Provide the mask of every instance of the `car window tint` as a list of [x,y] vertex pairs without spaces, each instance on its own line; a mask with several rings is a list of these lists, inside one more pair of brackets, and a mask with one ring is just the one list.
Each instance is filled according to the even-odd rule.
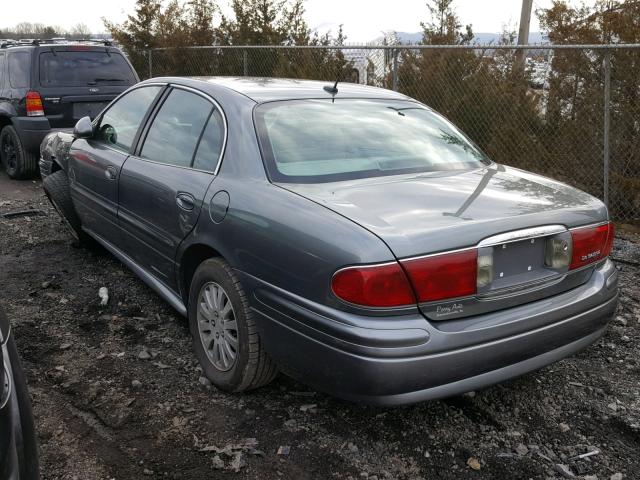
[[458,129],[442,116],[414,102],[398,100],[339,99],[334,101],[316,100],[274,102],[259,106],[256,111],[256,123],[267,166],[272,179],[287,182],[319,183],[381,176],[479,168],[490,163],[483,153]]
[[123,151],[128,152],[132,146],[137,131],[147,111],[162,87],[158,86],[149,86],[135,89],[123,96],[107,110],[101,119],[97,140]]
[[212,112],[197,149],[193,164],[193,168],[214,172],[219,160],[224,141],[225,133],[224,123],[222,116],[217,109]]
[[213,108],[212,104],[202,97],[196,94],[179,89],[174,89],[165,101],[156,116],[149,130],[141,152],[141,157],[147,159],[171,165],[186,167],[191,166],[194,153],[207,119]]
[[39,57],[40,70],[40,84],[44,86],[76,86],[99,85],[129,85],[135,83],[135,76],[131,68],[123,56],[116,52],[75,50],[71,51],[42,52]]
[[8,58],[9,74],[10,86],[16,88],[27,88],[29,84],[29,72],[30,56],[28,52],[11,52]]

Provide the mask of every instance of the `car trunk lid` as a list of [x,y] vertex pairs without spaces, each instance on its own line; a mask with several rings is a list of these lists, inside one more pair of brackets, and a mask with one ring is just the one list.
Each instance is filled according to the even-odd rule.
[[456,318],[538,299],[574,286],[589,279],[580,273],[565,275],[566,271],[549,269],[544,260],[546,239],[556,235],[570,241],[568,229],[607,221],[607,211],[602,202],[583,192],[547,178],[504,166],[493,165],[485,168],[467,171],[388,177],[327,184],[280,184],[285,188],[316,202],[348,218],[375,234],[385,242],[399,260],[409,259],[477,247],[479,255],[490,252],[493,256],[495,276],[489,288],[479,289],[476,295],[461,302],[444,301],[428,302],[421,306],[424,314],[433,319]]

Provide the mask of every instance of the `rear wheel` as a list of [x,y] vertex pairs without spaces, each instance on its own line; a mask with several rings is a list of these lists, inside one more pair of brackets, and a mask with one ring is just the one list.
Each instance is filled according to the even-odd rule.
[[277,374],[277,368],[264,349],[244,291],[239,281],[228,264],[220,258],[205,260],[195,272],[190,289],[189,308],[188,315],[195,353],[206,377],[219,389],[230,392],[240,392],[260,387],[272,381]]
[[91,243],[91,238],[81,229],[81,222],[79,217],[72,202],[68,178],[66,172],[62,170],[58,170],[50,175],[45,177],[43,181],[43,188],[47,196],[52,204],[64,221],[72,235],[79,244],[87,244]]
[[37,163],[38,158],[35,153],[25,151],[19,136],[13,126],[7,124],[0,133],[0,160],[9,177],[13,179],[23,179],[32,177],[36,174],[38,166]]

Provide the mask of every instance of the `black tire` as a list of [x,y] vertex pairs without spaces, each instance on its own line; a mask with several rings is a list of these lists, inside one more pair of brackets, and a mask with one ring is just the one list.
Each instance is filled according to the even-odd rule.
[[[196,356],[207,378],[218,388],[224,391],[235,393],[258,388],[271,382],[278,373],[276,366],[263,347],[254,318],[243,288],[230,266],[222,258],[213,258],[205,261],[198,267],[192,280],[189,295],[188,317]],[[207,354],[199,333],[198,319],[199,299],[204,287],[213,283],[223,288],[233,308],[233,313],[237,327],[237,344],[235,362],[226,372],[217,367]]]
[[79,244],[91,244],[90,237],[81,229],[81,222],[79,217],[72,202],[68,178],[66,172],[61,169],[43,178],[43,188],[47,196],[54,207],[63,219],[68,227],[74,238]]
[[38,170],[38,156],[36,153],[25,151],[24,147],[14,127],[10,125],[6,125],[0,132],[0,160],[9,177],[13,179],[25,179],[34,177]]
[[22,370],[17,350],[12,336],[7,342],[7,347],[10,359],[15,393],[18,405],[20,422],[20,434],[16,439],[16,444],[19,463],[20,479],[31,480],[35,480],[39,479],[38,445],[31,405],[23,370]]

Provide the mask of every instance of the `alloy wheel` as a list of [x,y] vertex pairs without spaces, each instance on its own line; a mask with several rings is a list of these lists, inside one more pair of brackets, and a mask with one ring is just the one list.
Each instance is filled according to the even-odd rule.
[[15,169],[17,166],[17,155],[16,148],[14,144],[13,139],[8,135],[6,135],[3,140],[2,146],[2,150],[4,154],[4,158],[6,159],[6,166],[7,170],[11,169]]
[[238,352],[238,329],[234,310],[230,299],[225,290],[218,284],[214,282],[208,282],[201,288],[198,298],[197,323],[199,336],[207,356],[216,369],[223,371],[228,371],[233,367],[236,361]]

